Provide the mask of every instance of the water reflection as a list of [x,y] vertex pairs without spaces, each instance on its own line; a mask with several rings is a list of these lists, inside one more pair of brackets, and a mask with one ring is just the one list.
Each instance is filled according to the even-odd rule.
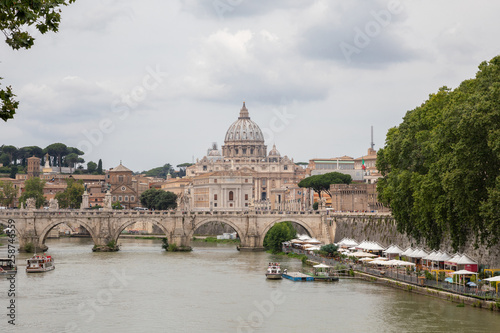
[[[93,253],[91,239],[48,239],[49,253],[55,258],[56,270],[42,274],[26,274],[21,267],[17,280],[19,310],[15,332],[108,332],[115,329],[124,332],[279,332],[285,331],[294,332],[375,332],[496,331],[500,324],[498,313],[470,308],[457,308],[455,304],[390,288],[385,286],[358,280],[342,280],[337,283],[295,283],[287,280],[267,281],[264,274],[269,261],[280,261],[289,271],[302,269],[301,261],[285,257],[275,257],[265,253],[237,252],[234,245],[220,245],[209,243],[196,243],[192,253],[167,253],[162,250],[160,240],[119,239],[123,249],[116,253]],[[2,318],[0,329],[14,332]],[[28,258],[28,254],[18,254],[18,261]],[[2,291],[7,287],[6,281],[0,281]],[[6,301],[2,295],[2,309]]]

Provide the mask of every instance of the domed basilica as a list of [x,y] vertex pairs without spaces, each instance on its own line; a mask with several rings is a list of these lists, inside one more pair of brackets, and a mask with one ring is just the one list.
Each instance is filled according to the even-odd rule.
[[186,170],[186,175],[192,179],[191,185],[187,188],[180,204],[182,209],[201,210],[208,210],[283,209],[296,210],[304,207],[304,194],[296,184],[305,177],[305,169],[295,164],[293,159],[280,155],[274,144],[268,155],[263,134],[259,126],[251,120],[248,110],[244,102],[237,119],[227,130],[221,152],[215,144],[207,151],[207,155]]

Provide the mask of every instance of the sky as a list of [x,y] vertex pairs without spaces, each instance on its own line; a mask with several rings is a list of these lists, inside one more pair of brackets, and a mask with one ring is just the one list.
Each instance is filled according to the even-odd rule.
[[314,158],[330,158],[346,155],[356,158],[366,154],[371,142],[370,130],[373,125],[375,149],[383,148],[387,130],[400,124],[406,112],[419,106],[442,86],[455,88],[464,80],[474,77],[481,62],[490,60],[500,53],[500,43],[498,38],[500,2],[488,0],[469,1],[451,0],[432,1],[324,0],[168,0],[79,0],[63,9],[59,32],[42,35],[29,27],[36,39],[32,49],[15,51],[0,42],[0,73],[2,86],[11,85],[20,103],[15,119],[0,123],[0,143],[19,147],[35,145],[43,148],[56,141],[84,150],[86,162],[102,159],[104,168],[115,167],[120,163],[135,171],[147,170],[168,163],[176,165],[201,159],[214,142],[222,146],[226,131],[237,118],[244,100],[252,119],[262,128],[269,151],[274,143],[280,153],[302,163]]

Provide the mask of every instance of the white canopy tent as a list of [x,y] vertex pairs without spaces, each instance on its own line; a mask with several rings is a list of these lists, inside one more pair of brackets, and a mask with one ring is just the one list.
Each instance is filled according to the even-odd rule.
[[353,239],[347,238],[343,238],[337,245],[341,247],[345,247],[349,248],[350,247],[354,247],[360,244]]
[[376,242],[368,241],[363,241],[363,242],[356,246],[356,248],[361,249],[367,251],[383,251],[384,249],[381,245]]

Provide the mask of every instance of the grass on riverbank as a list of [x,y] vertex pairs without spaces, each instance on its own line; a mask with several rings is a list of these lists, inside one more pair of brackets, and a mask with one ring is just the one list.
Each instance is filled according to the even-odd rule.
[[238,244],[240,243],[240,239],[218,239],[215,237],[211,237],[201,238],[193,237],[192,241],[202,242],[213,243],[232,244]]
[[151,240],[161,239],[161,238],[153,236],[137,236],[133,238],[136,239],[144,239],[149,240],[153,239]]
[[276,255],[287,256],[290,258],[294,258],[299,259],[305,264],[308,259],[308,258],[306,255],[302,254],[297,254],[292,252],[288,253],[283,252],[273,253],[272,250],[269,250],[265,252]]

